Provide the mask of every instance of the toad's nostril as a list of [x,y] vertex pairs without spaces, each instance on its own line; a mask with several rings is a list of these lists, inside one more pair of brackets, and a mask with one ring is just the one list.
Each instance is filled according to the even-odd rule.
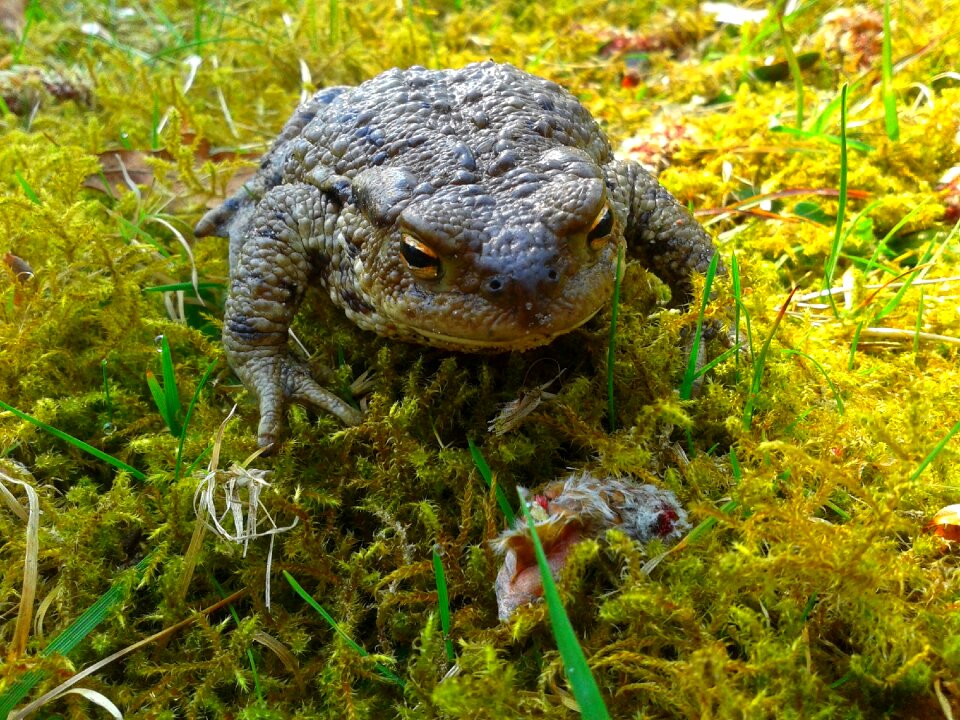
[[555,269],[550,269],[547,274],[547,279],[551,282],[555,282],[559,280],[559,272]]
[[502,290],[503,286],[503,282],[498,278],[494,278],[489,281],[488,285],[488,289],[492,292],[496,293]]

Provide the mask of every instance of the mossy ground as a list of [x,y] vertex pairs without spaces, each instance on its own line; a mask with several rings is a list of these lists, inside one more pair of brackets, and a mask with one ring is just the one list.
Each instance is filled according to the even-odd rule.
[[[426,3],[158,2],[123,6],[86,0],[35,6],[24,38],[0,36],[0,74],[15,63],[53,69],[89,91],[63,101],[35,81],[12,82],[0,120],[0,247],[29,262],[35,276],[25,283],[8,273],[0,287],[0,399],[140,469],[141,481],[8,414],[0,416],[0,448],[33,472],[41,499],[40,585],[43,619],[22,656],[5,656],[0,692],[32,666],[53,670],[41,687],[216,602],[222,592],[251,589],[235,606],[241,624],[217,613],[86,680],[135,718],[576,717],[545,610],[534,605],[499,625],[493,591],[497,562],[487,543],[504,523],[471,458],[466,438],[476,441],[511,500],[517,485],[537,486],[578,466],[672,488],[696,521],[719,519],[712,531],[644,572],[644,563],[663,548],[641,548],[617,533],[580,545],[559,585],[612,716],[620,718],[928,718],[960,713],[960,625],[957,554],[923,526],[940,507],[960,499],[960,459],[954,439],[921,474],[920,464],[960,418],[958,344],[914,332],[960,337],[957,284],[913,284],[885,315],[897,288],[870,289],[926,263],[925,279],[960,276],[956,190],[937,185],[960,156],[960,8],[949,2],[893,3],[893,53],[901,138],[891,142],[883,128],[877,3],[857,8],[845,27],[823,20],[833,3],[808,2],[784,23],[795,52],[821,53],[804,75],[804,131],[824,119],[820,133],[794,134],[798,98],[788,69],[779,82],[756,76],[766,57],[783,54],[775,17],[742,27],[720,25],[689,3],[659,11],[654,3]],[[187,322],[171,320],[178,299],[145,289],[190,279],[191,263],[171,227],[187,237],[203,206],[264,149],[305,90],[360,81],[392,66],[448,67],[489,57],[559,81],[583,99],[617,143],[670,119],[683,136],[662,182],[709,223],[728,269],[735,252],[742,282],[740,332],[754,349],[723,360],[690,402],[676,395],[686,363],[683,334],[696,318],[657,310],[664,288],[636,264],[626,266],[614,374],[617,430],[609,433],[605,384],[609,310],[569,337],[533,353],[473,358],[392,342],[357,330],[320,296],[308,300],[295,329],[339,388],[368,368],[377,372],[363,425],[345,430],[329,417],[294,410],[283,451],[253,465],[273,471],[263,501],[279,524],[300,523],[276,540],[271,611],[263,603],[267,539],[252,544],[248,554],[208,533],[185,597],[179,587],[194,526],[193,495],[218,427],[236,401],[241,415],[226,427],[219,466],[244,459],[255,447],[256,410],[226,366],[217,335],[227,271],[225,242],[213,237],[190,243],[207,306],[184,293]],[[849,82],[848,137],[870,147],[848,149],[850,200],[836,278],[852,272],[852,302],[832,309],[794,307],[775,330],[752,417],[744,420],[755,360],[791,287],[819,291],[835,230],[840,163],[839,112],[824,111]],[[175,476],[178,443],[154,406],[144,374],[161,374],[156,335],[169,341],[184,406],[211,360],[219,364],[194,409],[183,450],[185,473]],[[114,613],[67,659],[36,653],[149,552],[153,563]],[[22,573],[23,527],[7,510],[0,512],[0,646],[12,638]],[[406,680],[405,691],[384,680],[290,590],[278,571],[291,572],[355,639]],[[513,433],[495,437],[486,428],[500,407],[564,368],[553,398]],[[441,547],[450,590],[459,673],[448,678],[430,550]],[[118,151],[145,186],[106,193],[84,186]],[[736,304],[728,272],[707,311],[733,328]],[[299,676],[254,638],[261,630],[297,656]],[[744,213],[710,213],[749,196],[785,193]],[[102,712],[75,695],[55,704],[66,718]],[[919,205],[906,224],[883,243],[884,235]],[[902,329],[892,340],[869,328]],[[115,164],[103,179],[123,185]]]

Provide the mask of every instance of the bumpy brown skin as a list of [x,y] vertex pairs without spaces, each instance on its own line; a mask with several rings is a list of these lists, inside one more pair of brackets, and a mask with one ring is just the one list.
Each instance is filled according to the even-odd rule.
[[[589,320],[610,297],[618,252],[623,245],[670,286],[678,304],[688,299],[691,274],[705,271],[715,251],[709,237],[678,202],[636,163],[616,161],[604,134],[581,103],[557,85],[507,65],[485,62],[454,70],[392,69],[356,87],[324,89],[299,108],[262,161],[260,172],[243,190],[199,221],[195,234],[229,237],[231,278],[223,335],[229,361],[245,385],[257,395],[260,408],[259,443],[267,446],[277,441],[287,403],[300,402],[326,409],[348,424],[359,422],[358,412],[316,383],[287,347],[288,329],[309,286],[319,283],[356,324],[385,335],[460,351],[517,351],[544,344]],[[436,256],[434,278],[408,264],[410,242]]]

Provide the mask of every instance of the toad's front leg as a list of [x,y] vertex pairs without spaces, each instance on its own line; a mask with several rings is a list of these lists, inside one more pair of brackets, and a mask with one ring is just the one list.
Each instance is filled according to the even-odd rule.
[[[688,211],[652,176],[632,160],[617,164],[619,186],[625,190],[627,213],[625,235],[629,252],[640,259],[642,263],[668,285],[672,290],[671,306],[685,306],[692,300],[693,285],[692,278],[707,271],[716,249],[710,237]],[[722,264],[717,271],[724,272]]]
[[273,445],[279,438],[287,405],[292,402],[314,406],[329,411],[347,424],[357,424],[361,413],[314,381],[305,364],[291,355],[288,346],[288,331],[305,294],[311,273],[310,247],[314,247],[324,234],[324,222],[332,211],[332,201],[324,193],[309,185],[281,185],[270,190],[259,203],[244,233],[235,265],[231,269],[231,281],[223,325],[223,341],[229,363],[247,388],[257,396],[260,414],[258,442],[263,448]]

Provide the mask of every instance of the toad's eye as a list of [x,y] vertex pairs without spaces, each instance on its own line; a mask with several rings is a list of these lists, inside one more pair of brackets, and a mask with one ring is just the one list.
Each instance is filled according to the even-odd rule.
[[587,233],[587,242],[593,250],[599,250],[609,239],[612,233],[614,225],[614,217],[609,204],[606,204],[594,220],[590,228]]
[[437,253],[424,243],[409,235],[403,235],[400,252],[404,261],[414,276],[421,279],[437,279],[440,273],[441,263]]

